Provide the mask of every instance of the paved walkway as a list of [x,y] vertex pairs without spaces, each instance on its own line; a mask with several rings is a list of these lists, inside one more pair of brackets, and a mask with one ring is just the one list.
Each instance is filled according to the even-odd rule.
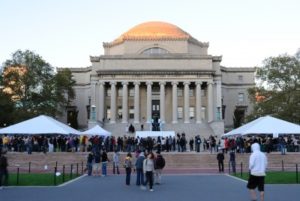
[[[91,201],[97,201],[101,200],[106,201],[179,201],[185,200],[192,201],[250,201],[245,182],[225,175],[164,175],[162,184],[154,186],[154,192],[144,191],[135,186],[135,176],[132,176],[131,186],[125,186],[125,175],[120,176],[94,177],[84,177],[74,182],[62,187],[11,187],[0,191],[0,200],[5,201],[82,201],[86,200]],[[300,199],[299,194],[300,185],[266,185],[266,201],[282,201],[287,200],[292,201],[296,201]]]

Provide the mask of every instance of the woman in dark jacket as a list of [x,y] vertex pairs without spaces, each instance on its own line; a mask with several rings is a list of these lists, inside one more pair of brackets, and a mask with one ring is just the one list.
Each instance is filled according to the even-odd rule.
[[108,157],[106,152],[105,149],[102,153],[102,158],[101,156],[102,162],[102,176],[106,176],[107,174],[107,164],[109,160],[108,161]]

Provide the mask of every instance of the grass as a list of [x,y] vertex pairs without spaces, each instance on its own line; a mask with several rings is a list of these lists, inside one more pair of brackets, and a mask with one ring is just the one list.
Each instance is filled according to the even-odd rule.
[[[296,172],[267,172],[267,174],[265,178],[265,183],[268,184],[295,184],[297,183],[296,176]],[[248,180],[249,174],[247,173],[243,173],[242,177],[240,173],[235,174],[237,175],[233,174],[231,175],[234,176],[235,176],[244,180]],[[298,183],[300,183],[300,175],[298,172]]]
[[[30,173],[24,174],[19,174],[19,182],[17,182],[17,174],[15,173],[11,174],[9,174],[8,185],[11,186],[54,186],[54,174],[28,174]],[[73,173],[72,179],[71,178],[69,174],[65,174],[64,182],[63,181],[63,177],[62,175],[58,176],[56,176],[56,185],[59,185],[63,183],[68,181],[73,179],[77,177],[75,173],[75,176]]]

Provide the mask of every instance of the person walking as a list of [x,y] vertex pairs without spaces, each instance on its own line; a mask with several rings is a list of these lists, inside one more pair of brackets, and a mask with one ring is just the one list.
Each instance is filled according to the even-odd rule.
[[146,180],[145,184],[146,186],[149,182],[149,190],[152,191],[153,191],[153,180],[154,164],[154,155],[152,152],[148,154],[147,159],[144,160],[143,165],[143,170],[146,175]]
[[157,156],[155,160],[155,166],[154,164],[155,170],[155,184],[158,184],[158,186],[161,182],[162,169],[165,167],[165,160],[161,154],[157,154]]
[[7,170],[8,164],[7,159],[5,155],[5,152],[2,153],[0,150],[0,190],[4,189],[3,188],[3,185],[7,185],[8,183],[8,168]]
[[113,155],[113,173],[114,175],[117,171],[117,174],[120,174],[119,167],[119,154],[118,150],[115,150],[114,154]]
[[125,157],[124,167],[126,171],[126,185],[129,186],[130,184],[130,180],[132,169],[132,156],[130,152],[129,152],[126,157],[126,159]]
[[222,151],[219,151],[217,155],[218,165],[220,174],[222,172],[224,172],[224,159],[225,159],[224,155]]
[[136,184],[138,186],[142,185],[143,187],[144,183],[144,179],[143,164],[144,158],[145,160],[144,152],[140,152],[136,161],[135,165],[137,177]]
[[247,188],[248,188],[250,192],[250,196],[252,201],[256,201],[257,200],[257,196],[255,191],[256,187],[260,193],[260,201],[264,201],[264,180],[265,178],[267,165],[268,163],[266,155],[260,151],[260,145],[257,143],[255,143],[251,145],[252,153],[250,156],[249,161],[249,165],[250,175],[248,181]]

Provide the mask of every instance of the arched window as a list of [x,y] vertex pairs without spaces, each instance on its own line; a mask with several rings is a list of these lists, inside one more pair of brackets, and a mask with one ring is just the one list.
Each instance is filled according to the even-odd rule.
[[165,54],[170,53],[165,49],[164,49],[157,47],[153,47],[148,49],[147,49],[142,52],[141,54],[149,55],[158,54]]

